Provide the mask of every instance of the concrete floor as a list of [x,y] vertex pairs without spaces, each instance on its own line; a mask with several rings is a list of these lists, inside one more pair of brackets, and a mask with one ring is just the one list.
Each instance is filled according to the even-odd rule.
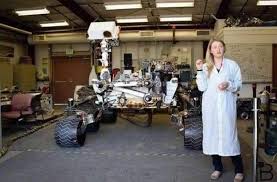
[[54,111],[51,113],[45,113],[42,119],[42,115],[38,115],[36,118],[32,118],[32,120],[26,119],[28,120],[24,120],[24,122],[17,122],[9,120],[2,118],[2,138],[3,146],[7,146],[8,145],[15,139],[20,136],[24,135],[31,130],[35,130],[50,124],[55,121],[56,118],[63,116],[64,112],[64,106],[56,106]]
[[[165,114],[156,114],[153,118],[153,122],[152,126],[148,128],[144,128],[136,126],[123,119],[119,118],[116,124],[102,124],[98,133],[88,133],[85,145],[80,148],[62,148],[56,145],[54,139],[54,124],[40,130],[33,134],[16,141],[10,148],[8,153],[0,159],[0,181],[11,182],[18,181],[25,182],[68,181],[85,182],[87,181],[108,182],[182,182],[186,181],[193,182],[198,182],[209,181],[210,174],[213,170],[211,163],[210,157],[203,155],[201,151],[194,151],[188,150],[183,147],[183,139],[169,123],[169,115]],[[252,181],[252,175],[251,171],[252,167],[252,151],[248,145],[241,139],[242,154],[245,166],[246,181]],[[225,167],[225,171],[222,177],[217,181],[232,181],[234,176],[233,167],[229,158],[224,158],[223,162]]]

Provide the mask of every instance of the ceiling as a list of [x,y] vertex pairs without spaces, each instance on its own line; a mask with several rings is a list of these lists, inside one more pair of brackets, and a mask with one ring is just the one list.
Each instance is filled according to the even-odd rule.
[[[225,18],[231,15],[235,17],[239,17],[243,14],[259,18],[264,21],[277,20],[277,6],[256,6],[257,0],[195,0],[193,8],[155,8],[155,0],[141,0],[143,8],[141,9],[129,10],[118,10],[106,11],[103,3],[109,0],[23,0],[0,0],[0,23],[36,33],[49,32],[76,31],[87,30],[90,22],[97,21],[114,21],[116,16],[133,16],[148,15],[149,23],[125,24],[119,24],[122,29],[155,29],[172,28],[172,24],[161,22],[159,22],[159,15],[172,14],[192,14],[192,22],[184,22],[174,23],[176,28],[186,28],[191,29],[198,28],[212,28],[215,21],[213,15],[217,18]],[[26,8],[31,8],[33,7],[47,7],[51,13],[47,15],[25,16],[18,17],[14,12],[15,9]],[[55,20],[68,20],[70,27],[48,28],[42,28],[37,24],[42,21],[52,21]]]

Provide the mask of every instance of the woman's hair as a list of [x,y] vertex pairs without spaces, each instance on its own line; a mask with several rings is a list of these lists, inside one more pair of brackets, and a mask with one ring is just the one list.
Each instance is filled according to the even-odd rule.
[[215,42],[221,42],[224,48],[224,54],[226,49],[225,43],[222,40],[218,39],[211,39],[209,42],[208,47],[206,53],[206,58],[205,58],[207,66],[208,72],[208,77],[210,77],[211,72],[214,66],[214,58],[211,52],[211,45]]

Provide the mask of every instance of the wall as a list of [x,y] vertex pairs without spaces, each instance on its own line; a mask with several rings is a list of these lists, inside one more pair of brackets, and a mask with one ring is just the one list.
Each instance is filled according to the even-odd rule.
[[74,55],[90,55],[90,47],[89,43],[76,43],[72,44],[53,44],[52,47],[52,51],[53,55],[66,55],[66,50],[69,49],[73,49],[74,51]]
[[3,45],[11,47],[15,48],[14,49],[14,57],[10,58],[9,57],[10,63],[15,64],[17,64],[19,62],[19,58],[22,56],[28,55],[27,54],[27,45],[25,44],[20,43],[16,42],[12,42],[0,41],[0,44]]
[[272,44],[277,44],[277,27],[225,27],[220,30],[216,31],[216,37],[222,39],[226,44],[227,49],[226,53],[226,57],[232,58],[238,62],[241,67],[242,74],[243,78],[243,87],[240,93],[240,97],[253,97],[252,88],[252,83],[257,83],[257,93],[262,90],[266,85],[271,85],[272,77]]
[[[239,93],[240,96],[238,97],[245,98],[251,98],[253,97],[252,84],[248,83],[244,83],[242,86],[242,87]],[[259,92],[260,92],[267,86],[273,86],[269,83],[258,83],[257,86],[256,90],[256,94],[257,98],[259,96]]]
[[166,41],[161,42],[157,41],[153,42],[146,41],[148,42],[121,42],[119,47],[114,47],[112,51],[113,59],[113,67],[121,68],[125,65],[123,63],[124,57],[124,53],[132,53],[133,65],[136,69],[138,69],[141,61],[145,60],[154,59],[162,59],[163,56],[168,55],[169,60],[174,57],[178,57],[177,58],[178,63],[185,62],[192,65],[194,68],[194,60],[198,58],[203,58],[203,45],[202,41],[181,41],[174,44],[171,42]]
[[[88,43],[76,43],[74,44],[55,44],[51,45],[45,44],[39,44],[35,45],[35,61],[39,75],[43,75],[46,76],[50,77],[50,68],[51,60],[50,62],[51,57],[49,57],[51,53],[51,56],[66,56],[66,50],[69,49],[73,49],[73,54],[76,55],[89,55],[90,53],[89,54],[90,47]],[[46,67],[48,70],[46,75],[45,73],[44,75]],[[42,76],[41,80],[43,80],[43,76]]]
[[[149,56],[151,58],[158,58],[158,56],[162,50],[163,45],[179,47],[186,47],[190,46],[192,54],[192,62],[198,58],[203,58],[203,53],[202,42],[198,41],[192,42],[180,42],[173,44],[170,42],[125,42],[121,43],[119,47],[112,47],[112,57],[113,63],[112,61],[113,68],[121,68],[121,60],[123,60],[124,52],[130,52],[134,53],[133,58],[137,60],[145,58],[143,53],[138,50],[144,50],[146,47],[150,49]],[[48,58],[48,45],[35,45],[35,54],[36,64],[39,70],[41,69],[41,65],[40,61],[44,58]],[[240,92],[240,97],[252,97],[253,93],[252,92],[252,83],[244,83],[242,88]],[[69,44],[57,44],[52,46],[53,52],[59,53],[63,51],[65,55],[65,48],[71,47]],[[87,51],[90,45],[86,44],[72,44],[72,49],[80,51]],[[257,92],[261,91],[265,86],[270,85],[269,83],[259,83],[257,86]],[[194,68],[194,63],[193,66]]]
[[[190,60],[194,61],[195,59],[203,57],[203,50],[202,46],[203,46],[201,41],[190,41],[192,42],[187,41],[177,42],[176,44],[172,44],[172,42],[146,42],[121,42],[119,47],[112,47],[112,62],[113,68],[121,68],[123,65],[124,53],[132,53],[133,58],[135,63],[135,65],[139,65],[137,60],[150,59],[157,59],[161,58],[161,54],[166,52],[169,56],[173,56],[178,50],[183,52],[183,48],[189,48],[191,51],[191,56]],[[86,43],[81,44],[56,44],[52,45],[52,51],[53,55],[65,55],[66,49],[71,47],[74,51],[75,55],[85,54],[89,54],[90,45]],[[37,66],[40,71],[41,68],[41,62],[43,58],[49,58],[48,51],[48,45],[40,44],[42,45],[35,45],[35,61]],[[147,53],[143,51],[148,50]]]
[[37,75],[39,80],[46,80],[50,78],[50,61],[48,49],[48,45],[35,45],[35,63],[37,70]]
[[[27,36],[22,34],[17,34],[19,33],[14,32],[4,29],[0,28],[0,45],[11,47],[14,49],[14,53],[13,54],[14,56],[8,59],[9,61],[10,63],[15,64],[19,62],[19,58],[22,56],[26,56],[28,54],[27,50],[28,50],[27,40]],[[4,60],[8,60],[4,58],[3,58],[1,59]]]
[[272,45],[270,44],[255,44],[247,43],[249,44],[241,43],[226,43],[226,52],[225,56],[234,60],[239,64],[242,74],[242,78],[244,83],[251,82],[249,83],[256,82],[262,83],[265,82],[271,82],[272,80]]
[[48,45],[35,45],[35,60],[36,66],[39,66],[39,61],[43,58],[48,58],[49,56],[48,49]]
[[[5,87],[10,88],[14,83],[13,72],[13,64],[17,64],[19,61],[19,57],[27,55],[27,48],[28,48],[26,43],[24,43],[26,38],[24,35],[14,33],[0,28],[0,45],[7,46],[9,51],[8,52],[9,56],[0,57],[0,62],[1,66],[0,71],[0,81],[2,84],[1,83],[0,87]],[[5,50],[4,48],[3,55],[6,55],[6,49]]]

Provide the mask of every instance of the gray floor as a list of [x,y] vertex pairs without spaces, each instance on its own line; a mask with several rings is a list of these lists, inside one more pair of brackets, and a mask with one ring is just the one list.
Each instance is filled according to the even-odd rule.
[[[98,133],[89,133],[84,146],[80,148],[62,148],[56,145],[53,137],[55,124],[49,126],[33,134],[16,141],[11,147],[9,151],[4,157],[0,159],[0,181],[11,182],[17,181],[24,182],[50,181],[103,182],[182,182],[186,181],[191,182],[198,182],[209,181],[209,176],[212,171],[211,161],[209,157],[202,154],[201,151],[193,151],[184,149],[183,144],[183,139],[169,123],[169,116],[166,114],[156,114],[153,119],[153,123],[152,127],[146,128],[139,127],[119,118],[117,124],[102,124]],[[246,144],[242,143],[242,149],[246,172],[247,177],[245,181],[251,181],[251,162],[252,160],[251,151]],[[230,159],[227,158],[223,160],[225,168],[225,172],[219,181],[233,181],[233,170]]]

